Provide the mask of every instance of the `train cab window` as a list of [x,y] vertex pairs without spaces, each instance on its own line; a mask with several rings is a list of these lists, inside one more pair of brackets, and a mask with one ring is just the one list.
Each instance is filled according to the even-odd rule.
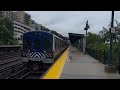
[[52,49],[52,40],[50,39],[45,39],[44,42],[44,46],[46,50],[51,51]]
[[35,41],[35,49],[39,49],[40,47],[40,41],[41,40],[37,39]]
[[23,48],[26,49],[31,49],[32,44],[30,40],[26,38],[24,38],[23,41]]

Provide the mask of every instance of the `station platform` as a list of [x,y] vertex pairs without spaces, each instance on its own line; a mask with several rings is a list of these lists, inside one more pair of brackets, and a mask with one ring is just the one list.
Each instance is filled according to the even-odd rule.
[[120,79],[120,74],[116,73],[108,73],[104,71],[105,65],[96,60],[88,55],[84,55],[82,51],[81,53],[77,48],[70,46],[61,56],[51,68],[48,72],[44,77],[43,79]]

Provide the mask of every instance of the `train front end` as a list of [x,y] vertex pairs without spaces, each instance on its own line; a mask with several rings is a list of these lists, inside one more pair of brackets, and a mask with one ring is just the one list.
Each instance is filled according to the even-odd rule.
[[30,62],[28,61],[35,62],[49,63],[53,63],[53,35],[49,33],[40,31],[32,31],[34,32],[29,32],[24,34],[23,37],[22,57],[23,62]]

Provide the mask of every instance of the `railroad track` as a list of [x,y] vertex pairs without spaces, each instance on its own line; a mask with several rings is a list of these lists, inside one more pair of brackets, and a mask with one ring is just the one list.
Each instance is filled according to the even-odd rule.
[[21,64],[18,64],[5,68],[1,70],[0,71],[0,79],[40,79],[40,76],[45,73],[45,72],[49,67],[51,65],[47,65],[45,64],[40,67],[39,71],[36,71],[32,70],[32,66],[28,65],[26,64],[28,63],[22,64],[24,63],[19,63]]
[[[43,64],[40,66],[38,67],[40,67],[39,70],[35,71],[37,70],[33,70],[33,65],[26,63],[25,64],[21,63],[21,66],[19,65],[14,66],[12,70],[12,67],[11,67],[5,70],[9,71],[8,70],[8,69],[13,71],[10,71],[13,73],[9,73],[6,77],[3,78],[6,79],[42,79],[54,64],[57,60],[59,58],[58,56],[53,64]],[[4,69],[3,72],[5,71]],[[19,66],[21,67],[18,67]]]
[[0,60],[3,60],[16,57],[20,56],[22,54],[18,53],[19,54],[13,53],[15,54],[4,55],[0,56]]
[[45,64],[41,65],[39,70],[38,71],[28,70],[29,71],[21,76],[22,77],[16,78],[19,79],[42,79],[51,68],[56,62],[60,56],[64,51],[56,58],[56,59],[54,63],[52,64]]
[[34,71],[32,66],[26,64],[20,63],[21,64],[17,64],[7,68],[0,70],[0,79],[41,79],[49,69],[51,66],[51,64],[45,64],[41,65],[40,69],[36,71]]
[[30,71],[28,72],[19,78],[17,79],[40,79],[40,76],[45,72],[38,72]]
[[10,55],[3,58],[5,59],[1,58],[0,59],[0,70],[4,68],[3,67],[11,66],[9,65],[11,64],[12,66],[13,63],[21,61],[21,56],[17,54],[11,56]]
[[30,71],[30,68],[24,67],[24,68],[17,72],[13,74],[6,78],[4,79],[19,79],[24,75]]
[[34,71],[32,70],[25,75],[21,78],[19,79],[40,79],[44,76],[51,66],[51,64],[43,64],[43,66],[41,66],[41,67],[38,71]]
[[1,63],[0,62],[0,66],[3,66],[14,62],[22,60],[19,58],[18,59],[6,60],[5,62]]
[[21,63],[17,64],[16,64],[9,67],[5,68],[1,70],[0,71],[0,79],[7,79],[5,78],[9,77],[22,69],[28,65]]

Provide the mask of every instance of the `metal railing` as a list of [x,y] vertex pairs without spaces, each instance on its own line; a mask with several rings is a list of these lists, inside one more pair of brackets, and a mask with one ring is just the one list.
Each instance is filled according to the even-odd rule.
[[[92,49],[94,48],[90,49],[92,48],[86,48],[87,53],[92,57],[94,58],[100,62],[104,64],[109,64],[109,60],[108,62],[109,58],[109,56],[108,58],[109,54],[109,51],[102,50],[98,49]],[[116,68],[118,69],[119,72],[120,70],[119,71],[120,64],[119,60],[120,62],[120,51],[116,52],[112,52],[113,55],[112,62],[113,65],[117,67]]]

